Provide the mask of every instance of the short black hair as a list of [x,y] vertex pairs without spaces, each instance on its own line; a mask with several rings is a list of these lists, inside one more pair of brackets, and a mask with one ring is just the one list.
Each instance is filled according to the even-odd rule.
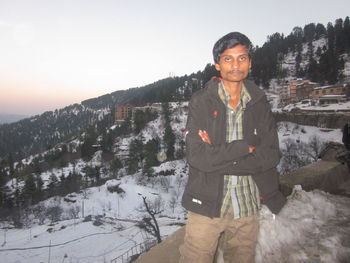
[[248,49],[249,55],[252,50],[252,44],[248,37],[243,34],[239,32],[232,32],[227,34],[218,40],[215,44],[213,48],[213,54],[214,62],[217,64],[219,61],[220,54],[221,54],[227,49],[233,48],[234,47],[238,45],[243,45]]

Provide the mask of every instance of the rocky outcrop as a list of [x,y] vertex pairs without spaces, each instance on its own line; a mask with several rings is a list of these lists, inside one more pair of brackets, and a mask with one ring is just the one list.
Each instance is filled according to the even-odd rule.
[[341,185],[350,180],[350,175],[347,163],[350,163],[349,157],[350,159],[349,153],[342,144],[336,143],[331,143],[321,152],[319,161],[300,168],[297,170],[285,175],[280,178],[280,188],[283,194],[286,196],[290,195],[295,185],[301,185],[304,190],[308,191],[318,189],[334,194],[339,194],[340,192]]
[[286,196],[290,195],[295,185],[301,185],[303,190],[308,191],[318,189],[334,194],[338,193],[340,185],[350,179],[348,170],[347,165],[339,162],[325,161],[322,160],[303,167],[280,178],[280,186],[282,193]]

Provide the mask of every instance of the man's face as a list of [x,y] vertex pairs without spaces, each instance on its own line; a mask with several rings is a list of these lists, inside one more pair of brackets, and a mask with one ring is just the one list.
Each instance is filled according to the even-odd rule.
[[220,71],[223,81],[234,82],[240,82],[248,76],[249,70],[251,67],[251,62],[247,48],[243,45],[237,45],[234,47],[226,50],[220,55],[219,62],[215,66],[216,70]]

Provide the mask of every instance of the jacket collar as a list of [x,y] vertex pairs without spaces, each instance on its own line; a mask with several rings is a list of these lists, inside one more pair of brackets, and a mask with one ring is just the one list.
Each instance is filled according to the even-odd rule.
[[[247,90],[251,97],[251,99],[247,105],[251,105],[255,103],[261,99],[264,95],[264,92],[256,86],[256,84],[252,81],[248,80],[244,80],[244,84]],[[218,86],[221,80],[217,78],[212,79],[206,83],[205,87],[208,91],[211,98],[215,98],[216,99],[221,100],[218,94]]]

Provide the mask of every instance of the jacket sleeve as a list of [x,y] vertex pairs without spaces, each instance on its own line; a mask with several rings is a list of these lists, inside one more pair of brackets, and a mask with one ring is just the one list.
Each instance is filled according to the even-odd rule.
[[248,145],[255,145],[255,150],[251,153],[246,156],[241,157],[234,160],[232,166],[228,166],[224,168],[221,172],[226,174],[247,175],[254,175],[274,168],[278,165],[281,156],[279,148],[279,143],[277,130],[274,118],[271,111],[269,103],[265,100],[260,123],[257,136],[253,135],[248,136],[245,140],[247,141]]
[[234,141],[230,143],[226,143],[211,145],[202,141],[198,133],[199,129],[205,130],[207,120],[205,102],[201,96],[193,96],[189,104],[189,111],[186,128],[187,135],[186,136],[186,157],[189,165],[201,171],[206,172],[223,171],[227,169],[227,167],[233,167],[233,161],[249,154],[249,147],[246,141],[240,140]]

